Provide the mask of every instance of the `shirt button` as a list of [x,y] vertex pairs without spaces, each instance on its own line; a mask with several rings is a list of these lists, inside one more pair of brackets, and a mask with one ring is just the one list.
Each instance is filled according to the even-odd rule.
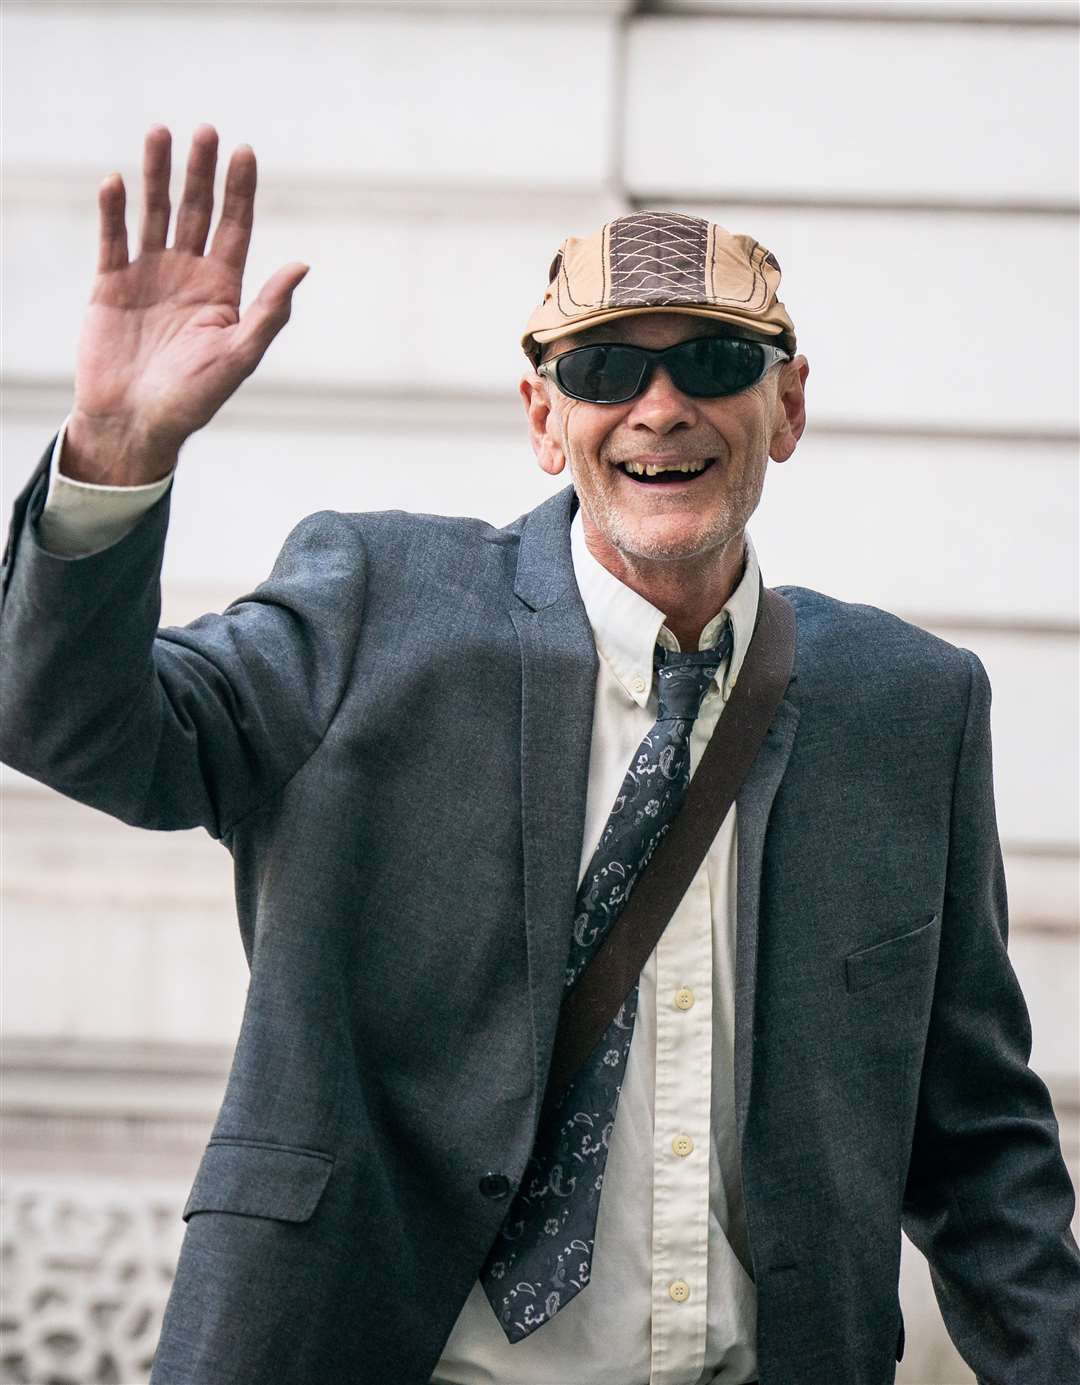
[[669,1294],[673,1301],[680,1303],[686,1302],[690,1296],[690,1287],[684,1280],[676,1280],[669,1285]]
[[489,1171],[479,1181],[479,1190],[484,1197],[496,1200],[506,1197],[510,1190],[510,1180],[504,1175]]
[[672,1148],[675,1154],[680,1157],[686,1157],[694,1150],[694,1143],[689,1135],[681,1134],[675,1137],[672,1141]]
[[688,987],[682,987],[675,993],[674,1002],[677,1008],[684,1011],[690,1009],[695,1002],[695,997],[693,991]]
[[632,687],[634,692],[639,693],[645,691],[646,687],[645,679],[637,675],[632,681]]

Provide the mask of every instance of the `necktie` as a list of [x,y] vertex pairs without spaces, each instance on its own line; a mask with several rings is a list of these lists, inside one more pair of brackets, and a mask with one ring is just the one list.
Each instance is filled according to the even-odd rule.
[[[534,1147],[520,1185],[481,1272],[480,1281],[510,1343],[520,1341],[551,1318],[588,1284],[605,1166],[636,1017],[638,992],[636,984],[593,1052],[582,1065],[551,1112],[540,1122]],[[731,656],[731,626],[725,622],[717,646],[707,651],[680,654],[657,647],[654,658],[659,705],[657,719],[633,756],[593,856],[579,888],[564,988],[570,991],[612,928],[639,877],[683,802],[690,779],[690,733],[706,693],[720,664]]]

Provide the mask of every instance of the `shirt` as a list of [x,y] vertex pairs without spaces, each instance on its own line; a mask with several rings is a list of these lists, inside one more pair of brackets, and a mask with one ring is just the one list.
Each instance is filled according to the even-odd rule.
[[[641,975],[638,1013],[609,1153],[589,1285],[541,1329],[511,1347],[479,1283],[474,1284],[432,1376],[432,1385],[698,1385],[741,1385],[756,1378],[756,1303],[742,1195],[734,1101],[734,1029],[737,809],[733,806]],[[575,576],[599,654],[579,882],[589,864],[633,753],[657,717],[652,655],[656,644],[679,650],[662,612],[613,576],[587,551],[579,510],[571,526],[571,549]],[[120,538],[169,486],[171,478],[140,487],[92,486],[60,476],[58,465],[64,429],[53,452],[48,498],[38,525],[43,545],[68,557],[89,554]],[[725,619],[732,624],[733,654],[718,670],[690,734],[691,773],[696,768],[738,676],[757,617],[760,564],[746,535],[744,573],[727,603],[702,631],[699,648],[714,646]]]

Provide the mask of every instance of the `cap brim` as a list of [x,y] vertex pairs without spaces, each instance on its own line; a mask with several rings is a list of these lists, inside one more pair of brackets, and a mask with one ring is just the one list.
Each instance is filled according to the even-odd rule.
[[[771,339],[789,336],[781,326],[748,319],[742,316],[701,305],[666,305],[657,307],[631,306],[603,309],[569,323],[528,333],[522,344],[528,355],[530,342],[541,345],[577,334],[587,329],[626,317],[663,313],[698,317],[714,321],[721,321],[745,332],[748,336]],[[794,342],[782,342],[786,349],[794,351]]]
[[578,319],[569,324],[535,331],[528,334],[537,342],[543,344],[619,318],[663,313],[702,317],[714,320],[720,320],[767,337],[783,335],[783,328],[703,306],[670,305],[672,306],[642,307],[632,306],[601,310],[592,315]]

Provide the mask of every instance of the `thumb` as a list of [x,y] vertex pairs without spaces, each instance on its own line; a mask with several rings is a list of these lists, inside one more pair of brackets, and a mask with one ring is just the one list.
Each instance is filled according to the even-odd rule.
[[293,263],[280,268],[266,282],[255,299],[251,302],[234,329],[233,350],[243,366],[246,374],[250,374],[256,367],[272,341],[288,321],[291,313],[292,295],[311,267],[302,263]]

